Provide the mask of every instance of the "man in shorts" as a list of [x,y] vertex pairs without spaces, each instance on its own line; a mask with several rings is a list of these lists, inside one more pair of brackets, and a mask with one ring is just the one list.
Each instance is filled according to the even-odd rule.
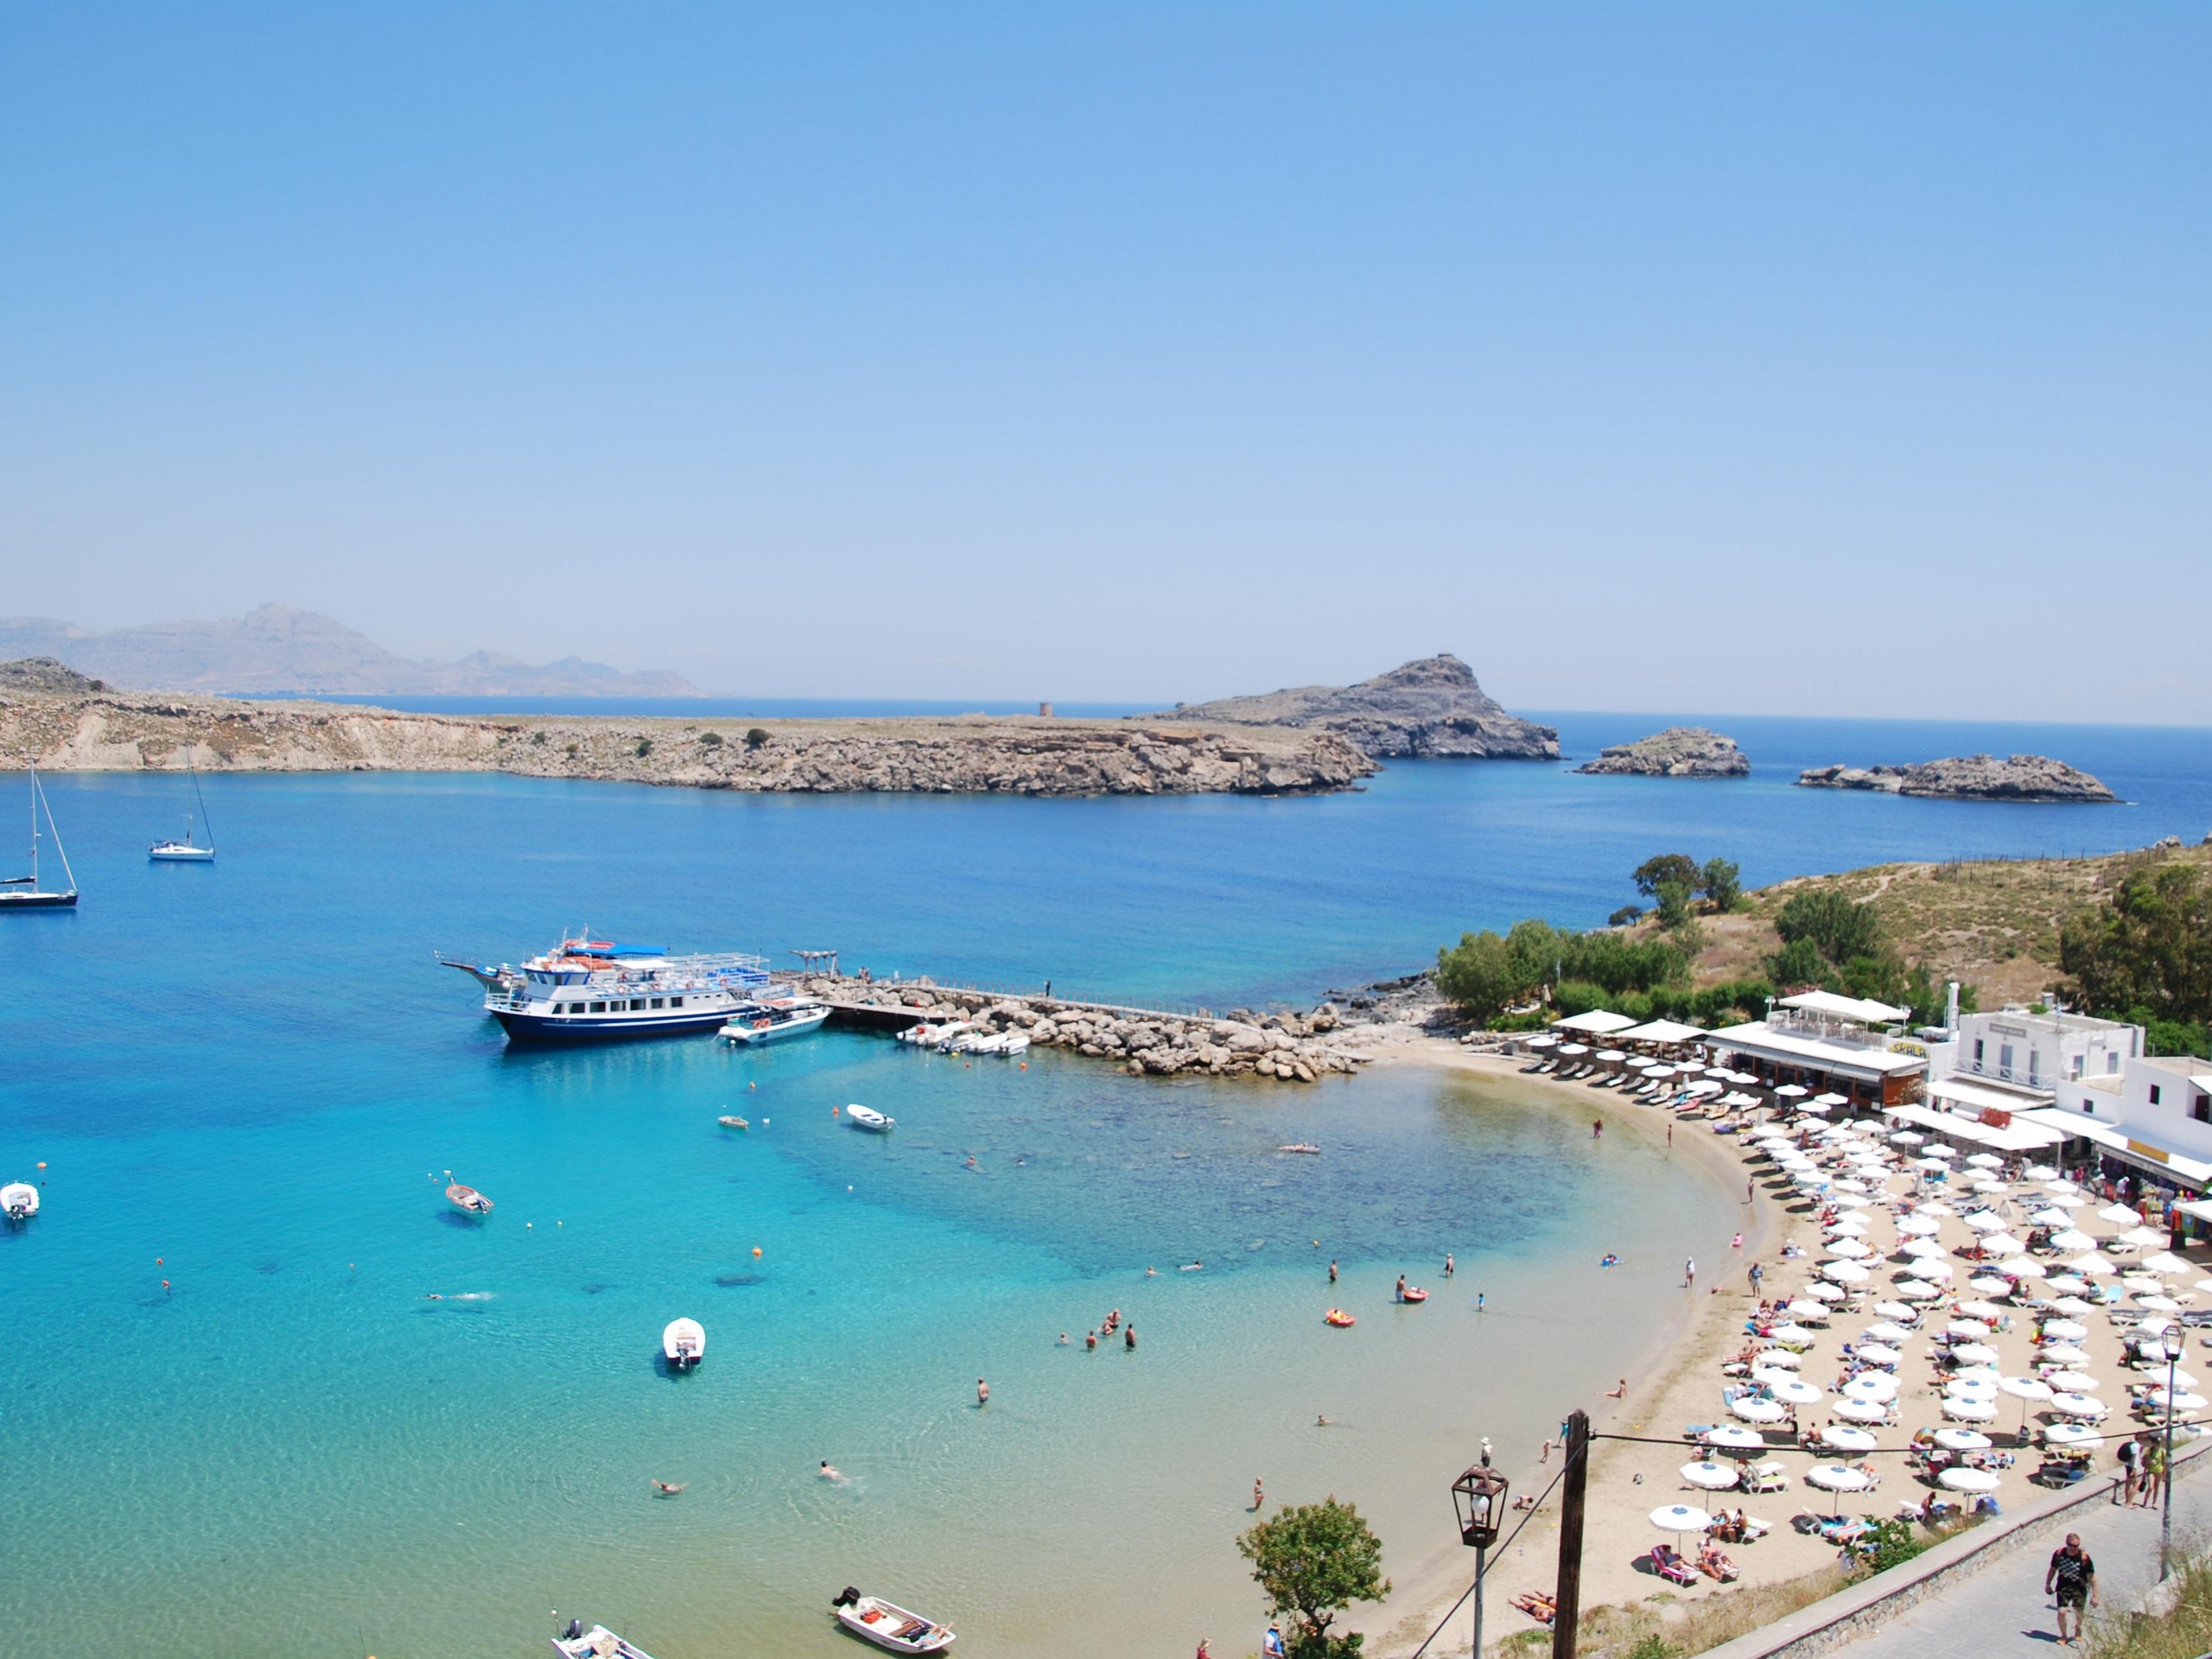
[[[2045,1592],[2055,1596],[2059,1641],[2077,1645],[2081,1638],[2085,1608],[2098,1605],[2094,1561],[2082,1548],[2078,1533],[2069,1533],[2062,1548],[2052,1555],[2046,1576]],[[2069,1635],[2067,1622],[2070,1611],[2074,1628]]]

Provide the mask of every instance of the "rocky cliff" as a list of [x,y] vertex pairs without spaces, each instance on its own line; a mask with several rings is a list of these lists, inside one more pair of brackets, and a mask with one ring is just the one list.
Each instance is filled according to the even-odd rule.
[[1294,728],[1338,734],[1370,756],[1557,759],[1557,731],[1513,716],[1482,690],[1467,664],[1446,654],[1410,663],[1370,680],[1344,687],[1305,687],[1177,708],[1174,717]]
[[1751,764],[1732,739],[1704,728],[1675,727],[1632,743],[1605,747],[1598,758],[1573,769],[1578,772],[1590,774],[1714,778],[1748,776]]
[[1797,780],[1800,786],[1876,791],[1930,798],[2035,802],[2111,803],[2120,798],[2096,777],[2045,756],[2015,754],[2002,760],[1986,753],[1904,766],[1878,766],[1859,769],[1840,765],[1804,770]]
[[13,690],[0,675],[0,767],[104,770],[184,767],[188,757],[203,770],[328,771],[476,771],[780,792],[1002,792],[1034,795],[1313,792],[1345,789],[1377,769],[1357,747],[1330,733],[1228,728],[1192,721],[1126,721],[993,718],[730,721],[634,717],[455,717],[301,702],[269,702],[111,692],[60,695]]

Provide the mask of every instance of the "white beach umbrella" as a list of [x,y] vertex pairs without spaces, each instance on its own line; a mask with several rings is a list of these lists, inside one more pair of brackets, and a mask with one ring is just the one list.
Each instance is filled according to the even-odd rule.
[[1844,1106],[1849,1103],[1847,1096],[1831,1091],[1815,1096],[1809,1104],[1813,1106],[1832,1108]]
[[1729,1452],[1759,1452],[1767,1449],[1768,1442],[1764,1435],[1748,1427],[1728,1424],[1709,1428],[1701,1437],[1707,1446]]
[[1948,1340],[1963,1343],[1973,1343],[1981,1341],[1992,1334],[1989,1325],[1977,1319],[1958,1319],[1948,1323],[1942,1334]]
[[2059,1170],[2046,1164],[2036,1164],[2029,1166],[2025,1173],[2025,1178],[2031,1180],[2048,1182],[2060,1178]]
[[1562,1056],[1572,1057],[1578,1057],[1587,1054],[1590,1051],[1587,1046],[1577,1043],[1567,1043],[1560,1045],[1559,1052]]
[[1968,1280],[1969,1287],[1983,1297],[2011,1296],[2014,1294],[2015,1287],[2012,1281],[1994,1275],[1980,1274]]
[[1974,1365],[1995,1365],[1999,1361],[1999,1356],[1996,1350],[1980,1343],[1954,1344],[1950,1351],[1951,1357],[1956,1361]]
[[1976,1366],[1952,1373],[1944,1381],[1945,1394],[1955,1397],[1993,1398],[1999,1390],[2000,1377],[1993,1368]]
[[1980,1242],[1982,1249],[1992,1257],[2016,1256],[2021,1255],[2026,1248],[2024,1242],[2006,1231],[1986,1233]]
[[2070,1344],[2051,1343],[2040,1347],[2037,1355],[2037,1362],[2064,1367],[2072,1367],[2088,1363],[2088,1356],[2085,1351]]
[[2085,1326],[2071,1319],[2058,1319],[2044,1320],[2040,1328],[2043,1337],[2069,1342],[2079,1342],[2086,1339],[2088,1333]]
[[1876,1301],[1872,1310],[1879,1319],[1905,1330],[1908,1334],[1919,1318],[1918,1311],[1900,1300]]
[[2072,1226],[2072,1217],[2070,1212],[2062,1207],[2053,1205],[2047,1205],[2032,1212],[2028,1218],[2032,1224],[2064,1228]]
[[1845,1398],[1885,1405],[1898,1397],[1899,1385],[1896,1377],[1885,1371],[1869,1370],[1856,1375],[1847,1382],[1841,1391]]
[[1939,1199],[1929,1198],[1920,1201],[1916,1213],[1924,1216],[1950,1217],[1956,1213],[1950,1206]]
[[1821,1281],[1815,1281],[1804,1287],[1804,1293],[1807,1296],[1830,1302],[1847,1300],[1848,1294],[1835,1284]]
[[1872,1478],[1861,1471],[1847,1464],[1815,1465],[1806,1475],[1807,1483],[1827,1491],[1839,1492],[1853,1492],[1868,1490],[1873,1484]]
[[2149,1294],[2159,1294],[2164,1292],[2164,1281],[2157,1275],[2133,1272],[2120,1274],[2120,1283],[2128,1292]]
[[2005,1228],[2004,1221],[1992,1211],[1982,1209],[1964,1213],[1960,1218],[1963,1225],[1979,1233],[2000,1233]]
[[2093,1429],[2071,1421],[2051,1425],[2044,1431],[2045,1440],[2052,1445],[2061,1446],[2094,1446],[2101,1443],[2103,1437]]
[[2045,1191],[2055,1194],[2071,1196],[2078,1194],[2081,1189],[2076,1183],[2063,1179],[2056,1179],[2044,1181]]
[[1803,1363],[1803,1355],[1782,1344],[1760,1350],[1751,1374],[1757,1379],[1764,1370],[1780,1370],[1793,1374]]
[[2073,1274],[2061,1274],[2050,1276],[2044,1281],[2046,1288],[2069,1295],[2079,1295],[2090,1290],[2091,1287],[2087,1280]]
[[2002,1379],[1998,1386],[2003,1393],[2029,1402],[2049,1400],[2058,1390],[2042,1379],[2031,1376],[2008,1376]]
[[2016,1279],[2041,1279],[2047,1276],[2047,1269],[2043,1264],[2024,1255],[2011,1256],[2000,1264],[2002,1273]]
[[1773,1091],[1778,1098],[1794,1100],[1804,1097],[1809,1092],[1801,1085],[1791,1084],[1781,1086]]
[[1924,1236],[1931,1236],[1940,1232],[1940,1224],[1934,1219],[1917,1214],[1899,1216],[1896,1224],[1897,1230],[1902,1235]]
[[1732,1489],[1738,1484],[1740,1471],[1732,1465],[1721,1465],[1709,1460],[1684,1465],[1679,1471],[1681,1479],[1687,1484],[1704,1490],[1718,1491]]
[[1963,1319],[1992,1323],[2004,1317],[2004,1311],[1986,1300],[1975,1300],[1959,1302],[1953,1309],[1954,1314]]
[[1916,1277],[1923,1280],[1948,1281],[1955,1275],[1955,1269],[1949,1262],[1934,1258],[1920,1258],[1911,1263],[1907,1273],[1900,1276]]
[[2138,1294],[2134,1299],[2138,1306],[2148,1311],[2170,1313],[2179,1311],[2180,1304],[2172,1299],[2162,1294]]
[[1871,1364],[1892,1369],[1901,1362],[1903,1356],[1897,1348],[1878,1342],[1861,1342],[1854,1351],[1856,1358]]
[[1599,1061],[1610,1064],[1621,1062],[1626,1058],[1624,1052],[1616,1049],[1607,1049],[1599,1052],[1596,1057]]
[[1937,1477],[1939,1484],[1952,1490],[1976,1493],[1993,1492],[1999,1488],[1999,1477],[1986,1470],[1967,1467],[1950,1467],[1941,1471]]
[[1840,1236],[1831,1240],[1827,1247],[1834,1255],[1848,1260],[1861,1261],[1872,1257],[1877,1254],[1872,1248],[1854,1238],[1845,1236]]
[[1847,1210],[1863,1210],[1872,1207],[1874,1201],[1864,1194],[1846,1192],[1835,1193],[1830,1200],[1837,1208]]
[[2121,1227],[2139,1227],[2142,1219],[2139,1211],[2128,1205],[2114,1203],[2097,1211],[2098,1218]]
[[1801,1348],[1810,1346],[1817,1338],[1818,1334],[1790,1320],[1770,1328],[1769,1334],[1770,1340],[1786,1347]]
[[1942,1410],[1945,1417],[1961,1421],[1986,1422],[1993,1421],[1998,1414],[1994,1402],[1986,1398],[1972,1396],[1955,1396],[1947,1395],[1942,1402]]
[[1910,1257],[1941,1259],[1948,1254],[1946,1248],[1935,1239],[1927,1237],[1907,1237],[1898,1249],[1898,1254]]
[[1905,1280],[1895,1287],[1897,1295],[1909,1301],[1923,1301],[1937,1300],[1946,1294],[1940,1286],[1917,1279]]
[[1866,1327],[1864,1335],[1878,1343],[1894,1344],[1906,1341],[1912,1333],[1904,1326],[1888,1319],[1883,1319]]
[[[2201,1411],[2212,1402],[2202,1395],[2188,1392],[2177,1392],[2171,1395],[2171,1411],[2177,1413]],[[2163,1388],[2153,1388],[2143,1396],[2145,1406],[2161,1414],[2168,1408],[2168,1392]]]
[[1993,1169],[2002,1166],[2003,1160],[1994,1154],[1984,1152],[1972,1154],[1964,1161],[1972,1166]]
[[1917,1147],[1924,1144],[1925,1137],[1916,1132],[1908,1130],[1893,1133],[1886,1137],[1891,1143],[1908,1147]]
[[2000,1192],[2005,1190],[2005,1183],[1999,1179],[1981,1173],[1973,1175],[1968,1181],[1969,1186],[1976,1192],[1986,1195]]
[[2052,1192],[2046,1200],[2049,1205],[2071,1211],[2087,1207],[2087,1200],[2070,1193]]
[[2179,1276],[2193,1271],[2189,1263],[2169,1250],[2162,1250],[2144,1259],[2137,1264],[2140,1269],[2165,1276]]
[[1794,1321],[1826,1321],[1830,1316],[1830,1308],[1825,1301],[1815,1298],[1796,1299],[1784,1306],[1783,1312]]
[[2072,1319],[2078,1319],[2095,1312],[2095,1306],[2080,1296],[2069,1294],[2060,1297],[2049,1305],[2052,1312]]
[[2075,1274],[2090,1277],[2108,1276],[2120,1271],[2109,1259],[2096,1254],[2087,1254],[2064,1263],[2067,1269]]
[[1944,1427],[1935,1431],[1932,1437],[1936,1444],[1950,1451],[1968,1452],[1989,1449],[1993,1445],[1989,1438],[1975,1430],[1955,1427]]
[[2108,1408],[2101,1402],[2085,1394],[2066,1391],[2055,1393],[2050,1405],[2052,1410],[2064,1416],[2088,1421],[2100,1421],[2108,1414]]
[[2163,1364],[2154,1367],[2145,1364],[2137,1366],[2138,1370],[2156,1378],[2156,1386],[2164,1386],[2169,1381],[2177,1389],[2196,1391],[2200,1386],[2198,1376],[2177,1366],[2169,1374]]
[[1816,1403],[1827,1397],[1824,1390],[1796,1376],[1789,1376],[1768,1382],[1767,1386],[1775,1398],[1786,1405],[1806,1405]]
[[1929,1148],[1925,1154],[1915,1161],[1915,1167],[1931,1173],[1948,1173],[1949,1166],[1944,1158],[1935,1155],[1935,1149]]
[[1822,1262],[1819,1270],[1822,1277],[1834,1282],[1847,1285],[1864,1284],[1871,1280],[1872,1274],[1866,1268],[1856,1262],[1846,1260]]
[[1946,1144],[1937,1143],[1927,1147],[1925,1155],[1944,1160],[1950,1160],[1955,1159],[1957,1155],[1956,1149]]
[[1775,1401],[1744,1395],[1730,1402],[1730,1409],[1734,1415],[1745,1421],[1764,1424],[1781,1422],[1788,1414],[1784,1408]]
[[1713,1524],[1713,1517],[1705,1510],[1681,1504],[1676,1504],[1653,1510],[1649,1516],[1650,1523],[1659,1530],[1673,1533],[1697,1533],[1707,1530]]
[[1820,1445],[1833,1450],[1851,1452],[1869,1452],[1876,1451],[1878,1442],[1873,1434],[1861,1428],[1828,1424],[1820,1433],[1818,1438]]
[[1836,1179],[1831,1185],[1837,1192],[1856,1195],[1865,1194],[1870,1190],[1864,1182],[1847,1177]]
[[1836,1402],[1831,1408],[1834,1414],[1853,1422],[1866,1424],[1876,1424],[1886,1421],[1889,1414],[1887,1406],[1867,1401],[1846,1398]]
[[1756,1385],[1770,1388],[1776,1384],[1796,1381],[1796,1373],[1787,1368],[1771,1364],[1762,1363],[1752,1368],[1749,1373],[1749,1380]]
[[2132,1245],[2139,1249],[2147,1248],[2160,1243],[2164,1236],[2139,1225],[2116,1236],[2111,1243],[2126,1245]]

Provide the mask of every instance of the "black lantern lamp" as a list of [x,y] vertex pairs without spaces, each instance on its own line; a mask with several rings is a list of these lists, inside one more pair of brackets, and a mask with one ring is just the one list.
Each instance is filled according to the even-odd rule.
[[1501,1473],[1485,1464],[1468,1468],[1452,1485],[1463,1544],[1480,1551],[1497,1543],[1504,1511],[1508,1482]]

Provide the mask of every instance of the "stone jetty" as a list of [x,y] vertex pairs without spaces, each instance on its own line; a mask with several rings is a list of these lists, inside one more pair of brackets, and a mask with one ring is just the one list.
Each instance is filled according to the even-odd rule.
[[1331,732],[1177,719],[1143,721],[988,717],[779,720],[663,717],[448,716],[309,702],[271,702],[117,691],[50,664],[0,665],[0,766],[80,770],[183,769],[188,760],[203,771],[471,771],[768,792],[1007,793],[1034,796],[1317,793],[1351,788],[1378,769],[1355,745]]
[[1975,754],[1905,766],[1882,765],[1861,769],[1839,765],[1808,769],[1800,773],[1799,786],[1881,791],[1927,798],[2031,802],[2113,803],[2120,798],[2099,779],[2079,769],[2043,755],[2015,754],[2002,760],[1990,754]]
[[1585,774],[1711,778],[1748,776],[1751,765],[1733,739],[1702,728],[1674,727],[1635,742],[1605,747],[1599,757],[1573,769]]
[[1277,1081],[1312,1083],[1330,1073],[1351,1073],[1364,1062],[1363,1056],[1332,1039],[1341,1028],[1338,1009],[1326,1002],[1306,1013],[1236,1011],[1217,1019],[1038,997],[1009,996],[982,990],[937,987],[926,979],[893,983],[821,975],[798,977],[799,988],[832,1003],[906,1012],[930,1020],[967,1019],[991,1031],[1023,1030],[1035,1046],[1063,1048],[1117,1065],[1133,1075],[1246,1074]]

